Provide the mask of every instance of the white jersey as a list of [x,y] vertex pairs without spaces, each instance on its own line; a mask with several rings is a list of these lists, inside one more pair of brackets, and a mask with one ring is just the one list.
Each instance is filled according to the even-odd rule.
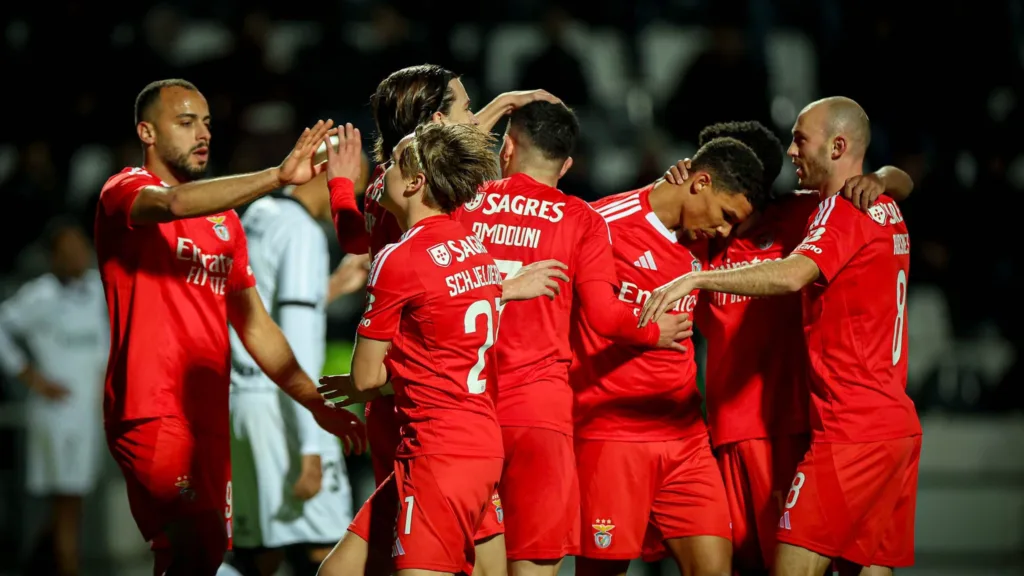
[[[64,284],[51,274],[45,274],[23,285],[15,294],[0,305],[0,364],[9,376],[15,376],[27,367],[29,361],[48,379],[68,389],[71,394],[64,404],[83,406],[99,406],[103,391],[103,384],[109,350],[109,325],[102,283],[98,271],[90,270],[81,278]],[[23,343],[24,349],[16,343]]]

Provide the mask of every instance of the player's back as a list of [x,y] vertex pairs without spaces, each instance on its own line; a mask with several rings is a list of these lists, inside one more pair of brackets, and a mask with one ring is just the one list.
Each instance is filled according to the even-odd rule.
[[[659,441],[683,438],[706,430],[700,412],[701,399],[696,387],[696,367],[690,341],[682,342],[689,350],[684,354],[673,350],[653,349],[644,350],[615,343],[599,335],[579,312],[578,306],[574,309],[573,346],[575,356],[571,377],[575,395],[574,413],[577,437],[599,440]],[[607,223],[611,234],[619,300],[633,306],[636,315],[653,290],[680,275],[700,268],[699,261],[657,217],[651,208],[648,197],[652,187],[648,187],[607,197],[590,204]],[[695,292],[681,300],[671,313],[692,313],[697,299]]]
[[368,283],[368,306],[359,330],[360,336],[392,340],[388,358],[403,435],[397,457],[443,454],[478,456],[504,456],[493,401],[495,356],[493,347],[498,324],[497,308],[501,297],[501,274],[484,247],[468,229],[448,216],[434,216],[421,221],[407,231],[399,242],[384,247],[374,260]]
[[[609,261],[599,262],[587,255],[587,242],[604,244],[601,255],[610,256],[607,226],[586,203],[521,173],[504,179],[486,183],[476,198],[457,213],[457,218],[475,233],[486,247],[504,276],[514,275],[521,267],[538,261],[553,259],[565,263],[571,285],[597,278],[614,283]],[[574,291],[567,288],[553,299],[541,298],[508,303],[502,311],[502,324],[497,347],[500,393],[498,399],[502,425],[548,425],[571,433],[571,390],[568,384],[568,369],[571,362],[569,330]]]
[[214,215],[141,226],[131,224],[130,208],[140,189],[147,186],[168,187],[143,168],[127,168],[107,181],[101,192],[97,207],[95,232],[96,250],[111,322],[111,348],[107,371],[105,413],[108,426],[124,421],[166,416],[183,416],[195,429],[227,435],[229,352],[226,294],[253,285],[247,259],[245,237],[237,215],[233,210]]
[[[281,324],[280,311],[282,305],[303,306],[318,313],[309,317],[312,322],[308,327],[310,342],[323,344],[326,337],[326,322],[325,311],[329,262],[329,256],[326,238],[319,224],[298,200],[289,196],[277,198],[268,196],[253,202],[240,219],[248,241],[249,262],[256,280],[256,287],[264,306],[276,323]],[[235,331],[231,328],[232,374],[232,386],[236,388],[270,390],[277,390],[277,386],[265,376],[242,344]],[[286,274],[287,269],[302,269],[306,274]]]
[[896,438],[919,434],[921,430],[914,405],[906,393],[907,371],[907,340],[906,303],[909,266],[909,236],[904,219],[896,203],[884,195],[865,214],[838,195],[824,200],[810,220],[808,235],[795,252],[816,257],[822,277],[804,291],[804,322],[812,375],[812,400],[811,425],[817,441],[862,442]]

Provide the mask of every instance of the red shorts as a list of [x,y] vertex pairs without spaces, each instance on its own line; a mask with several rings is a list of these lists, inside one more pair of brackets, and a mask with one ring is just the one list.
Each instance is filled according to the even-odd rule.
[[921,436],[867,443],[847,444],[811,443],[810,449],[798,468],[786,498],[777,530],[778,542],[801,547],[831,558],[842,558],[862,566],[875,565],[897,568],[912,566],[914,559],[914,526]]
[[395,461],[395,471],[362,506],[348,530],[365,539],[373,549],[390,548],[395,570],[416,569],[456,573],[473,569],[476,533],[485,516],[502,514],[500,501],[495,493],[502,466],[502,459],[443,455],[430,455]]
[[107,429],[107,438],[110,451],[125,477],[130,508],[143,537],[156,549],[170,546],[163,531],[171,523],[182,518],[215,511],[222,518],[228,537],[228,550],[231,546],[231,524],[232,510],[230,445],[228,436],[220,437],[211,436],[195,437],[185,421],[176,417],[166,417],[124,423]]
[[580,497],[572,437],[549,429],[526,427],[502,427],[505,456],[504,468],[499,488],[502,499],[507,508],[505,515],[506,556],[509,561],[524,560],[556,560],[568,555],[578,555],[580,547]]
[[791,485],[797,466],[807,451],[810,441],[808,435],[794,435],[767,439],[751,439],[720,446],[716,452],[718,463],[724,482],[730,510],[734,551],[734,568],[745,570],[765,570],[773,565],[775,550],[775,538],[785,496]]
[[593,559],[626,560],[660,555],[657,545],[668,539],[707,535],[731,539],[728,505],[722,479],[711,451],[707,434],[703,433],[685,439],[657,442],[576,441],[576,452],[580,483],[583,520],[594,536],[582,539],[582,556]]

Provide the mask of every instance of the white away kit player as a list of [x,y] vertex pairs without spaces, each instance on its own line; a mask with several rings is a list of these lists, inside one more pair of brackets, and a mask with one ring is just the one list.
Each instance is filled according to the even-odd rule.
[[[231,565],[244,575],[272,575],[285,557],[285,547],[303,546],[302,554],[287,555],[294,575],[315,574],[317,565],[344,534],[352,517],[352,498],[339,439],[321,429],[308,411],[287,397],[258,367],[232,330],[231,419],[232,438],[234,554]],[[265,197],[253,203],[241,218],[248,240],[249,256],[258,291],[269,313],[281,328],[303,369],[314,379],[320,378],[325,356],[327,294],[330,273],[327,237],[316,219],[330,216],[329,199],[323,190],[302,186],[286,197]]]

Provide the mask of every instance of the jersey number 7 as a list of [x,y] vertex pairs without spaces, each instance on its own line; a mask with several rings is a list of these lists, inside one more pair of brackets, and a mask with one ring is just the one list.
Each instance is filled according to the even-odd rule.
[[477,332],[477,318],[482,315],[486,318],[486,335],[484,341],[477,350],[477,362],[470,370],[467,377],[467,390],[473,394],[480,394],[485,392],[487,383],[486,377],[481,377],[486,366],[486,353],[494,344],[497,332],[496,311],[501,301],[478,300],[474,302],[467,308],[464,319],[465,334],[473,334]]

